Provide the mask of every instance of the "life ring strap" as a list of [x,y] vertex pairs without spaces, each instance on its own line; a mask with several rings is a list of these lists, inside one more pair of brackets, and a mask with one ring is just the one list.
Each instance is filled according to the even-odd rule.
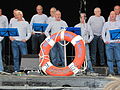
[[74,37],[71,42],[73,45],[74,47],[77,42],[78,41],[83,40],[81,36],[78,35]]
[[53,47],[55,43],[55,41],[54,40],[49,37],[51,36],[47,37],[45,40],[49,43],[48,44]]

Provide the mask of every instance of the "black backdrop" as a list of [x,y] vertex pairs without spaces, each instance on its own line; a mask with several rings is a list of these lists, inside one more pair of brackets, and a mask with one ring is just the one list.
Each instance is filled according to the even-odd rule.
[[[73,26],[78,23],[79,23],[79,16],[80,4],[80,0],[1,0],[0,4],[0,8],[4,9],[3,10],[3,14],[7,16],[10,21],[11,16],[12,17],[13,17],[12,10],[16,8],[22,10],[24,14],[24,18],[29,22],[32,16],[36,13],[35,9],[38,4],[42,5],[44,9],[44,13],[48,15],[49,17],[49,10],[51,7],[55,7],[61,11],[62,13],[62,19],[66,21],[67,22],[69,26]],[[86,5],[86,11],[88,19],[92,14],[93,16],[93,9],[96,7],[100,7],[102,10],[102,14],[106,19],[108,16],[110,11],[113,10],[113,6],[117,4],[120,4],[120,0],[86,0],[87,4]],[[84,10],[83,11],[84,8],[84,4],[82,10],[83,12]]]

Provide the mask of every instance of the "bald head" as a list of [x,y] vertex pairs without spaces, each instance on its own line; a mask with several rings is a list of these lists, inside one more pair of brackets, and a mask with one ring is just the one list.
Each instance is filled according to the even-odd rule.
[[100,16],[101,14],[101,9],[98,7],[94,9],[94,12],[95,16]]
[[115,11],[111,11],[109,17],[110,17],[110,21],[116,21],[116,15]]
[[37,13],[40,15],[41,15],[43,11],[43,7],[40,5],[39,4],[36,8]]
[[56,8],[52,7],[50,10],[50,14],[53,18],[55,16]]

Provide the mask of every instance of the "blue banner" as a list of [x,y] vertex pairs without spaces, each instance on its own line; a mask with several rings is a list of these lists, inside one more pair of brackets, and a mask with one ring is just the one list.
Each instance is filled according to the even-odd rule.
[[0,36],[19,36],[18,31],[18,29],[16,28],[0,28]]
[[66,31],[69,31],[74,33],[78,35],[81,35],[81,28],[79,27],[68,27],[67,26]]
[[110,40],[116,40],[120,39],[120,29],[115,29],[113,30],[109,30],[110,36]]
[[34,31],[38,31],[43,32],[45,31],[48,25],[49,24],[37,23],[33,23],[33,26],[32,26],[34,30]]

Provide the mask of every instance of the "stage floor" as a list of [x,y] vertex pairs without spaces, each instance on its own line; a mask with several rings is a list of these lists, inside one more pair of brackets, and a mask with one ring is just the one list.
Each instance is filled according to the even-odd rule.
[[85,76],[87,75],[79,76],[49,76],[33,75],[25,75],[21,76],[9,75],[0,75],[0,89],[16,89],[14,90],[20,89],[18,90],[22,89],[26,90],[30,89],[35,90],[103,90],[104,87],[109,83],[120,79],[120,77],[118,76],[113,77],[103,76]]

